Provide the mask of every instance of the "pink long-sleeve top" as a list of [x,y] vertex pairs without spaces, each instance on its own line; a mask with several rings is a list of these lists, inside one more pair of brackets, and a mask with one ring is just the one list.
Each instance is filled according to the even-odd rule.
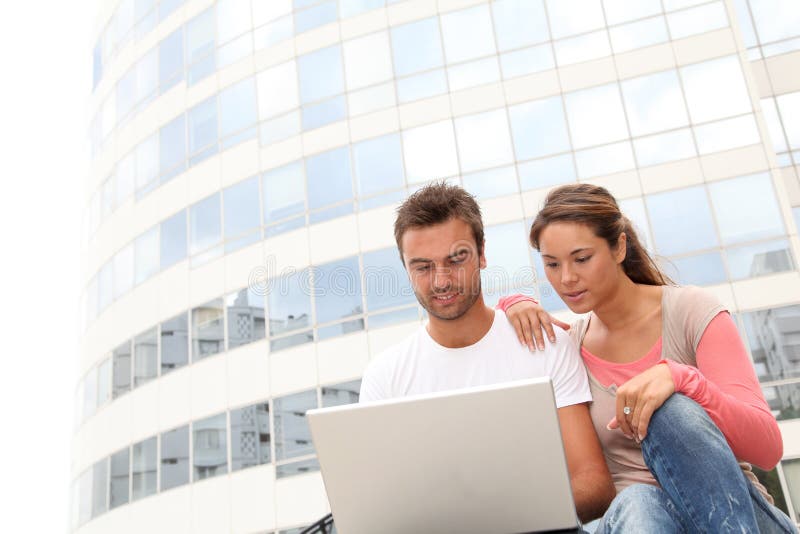
[[[704,408],[723,433],[737,458],[767,470],[772,469],[782,457],[783,443],[778,425],[765,400],[746,350],[731,316],[726,312],[720,312],[708,324],[696,349],[697,367],[661,358],[662,342],[660,338],[645,356],[634,362],[622,364],[610,362],[597,357],[581,346],[582,358],[589,372],[604,386],[623,383],[654,365],[662,363],[669,366],[676,391],[693,399]],[[498,306],[505,311],[516,302],[533,299],[520,295],[514,295],[500,300]]]

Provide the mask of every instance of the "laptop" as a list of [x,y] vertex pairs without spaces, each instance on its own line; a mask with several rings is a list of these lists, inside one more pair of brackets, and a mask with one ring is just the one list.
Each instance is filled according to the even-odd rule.
[[580,525],[575,510],[550,378],[541,378],[339,407],[310,410],[307,415],[335,525],[339,534],[491,534],[507,534],[577,529]]

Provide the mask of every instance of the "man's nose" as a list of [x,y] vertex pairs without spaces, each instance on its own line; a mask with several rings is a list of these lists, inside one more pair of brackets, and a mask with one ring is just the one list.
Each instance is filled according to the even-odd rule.
[[433,283],[434,289],[441,290],[445,290],[449,289],[452,284],[452,278],[451,280],[452,270],[448,267],[439,267],[435,269]]

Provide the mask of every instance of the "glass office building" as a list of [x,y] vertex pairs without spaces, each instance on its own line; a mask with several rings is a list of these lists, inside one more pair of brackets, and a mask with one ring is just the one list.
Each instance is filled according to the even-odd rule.
[[681,283],[705,286],[728,305],[740,326],[766,397],[784,432],[786,454],[778,470],[790,513],[800,518],[800,118],[800,3],[792,0],[123,0],[98,3],[90,132],[93,163],[86,185],[83,328],[72,462],[72,532],[295,532],[329,511],[304,413],[309,409],[357,401],[360,376],[370,358],[414,330],[423,320],[396,252],[392,230],[395,206],[410,192],[434,178],[461,184],[481,201],[486,226],[488,267],[483,276],[489,303],[510,292],[529,292],[562,317],[570,316],[543,276],[539,259],[526,244],[527,229],[548,189],[559,184],[587,181],[609,187],[669,273]]

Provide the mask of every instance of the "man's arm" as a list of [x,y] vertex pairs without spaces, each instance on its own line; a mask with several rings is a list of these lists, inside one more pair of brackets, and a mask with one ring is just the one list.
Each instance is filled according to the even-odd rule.
[[586,403],[566,406],[558,409],[558,414],[574,500],[579,518],[583,523],[602,516],[615,496],[616,492],[607,466]]

